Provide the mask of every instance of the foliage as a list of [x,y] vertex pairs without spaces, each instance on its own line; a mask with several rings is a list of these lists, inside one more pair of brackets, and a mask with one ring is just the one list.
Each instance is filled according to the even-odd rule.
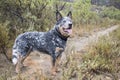
[[[73,14],[74,27],[75,26],[80,26],[82,24],[93,24],[97,25],[102,22],[104,22],[104,19],[101,19],[98,12],[97,14],[96,12],[91,10],[92,6],[90,0],[76,0],[72,3],[73,2],[66,2],[58,0],[1,0],[0,3],[0,23],[5,23],[7,21],[10,23],[6,26],[9,28],[9,35],[11,39],[15,39],[15,38],[17,35],[26,31],[31,31],[35,30],[40,31],[47,31],[52,28],[53,25],[54,27],[55,19],[56,3],[61,9],[61,7],[64,3],[66,4],[62,11],[61,12],[64,16],[64,14],[68,14],[66,13],[71,10]],[[116,11],[115,9],[116,14],[113,13],[113,14],[107,16],[118,18],[119,16],[119,12],[116,12],[117,10]],[[103,10],[102,16],[106,15],[106,14],[110,12],[105,12],[105,14]],[[13,37],[14,33],[16,35]]]
[[[109,23],[109,25],[114,21],[109,19],[115,19],[120,20],[120,11],[117,9],[113,7],[105,7],[101,8],[100,12],[93,11],[91,10],[93,6],[91,4],[90,0],[76,0],[72,3],[73,2],[65,2],[62,0],[0,0],[0,53],[6,53],[6,52],[9,47],[12,48],[11,44],[12,45],[17,35],[24,32],[29,31],[35,31],[33,30],[42,31],[47,31],[53,27],[55,22],[55,18],[56,4],[61,8],[61,6],[65,3],[66,3],[65,7],[60,11],[63,15],[67,14],[67,12],[71,10],[73,14],[74,27],[76,25],[78,30],[75,31],[83,30],[84,32],[88,32],[87,30],[93,29],[97,26],[93,27],[90,26],[92,25],[97,25],[102,24],[102,26],[107,26]],[[86,55],[84,55],[82,60],[80,59],[80,55],[75,56],[75,55],[76,52],[74,50],[72,55],[67,58],[68,59],[66,63],[64,64],[62,69],[63,69],[62,79],[65,80],[63,79],[67,80],[77,76],[81,79],[85,76],[84,74],[82,75],[81,73],[86,73],[99,70],[99,71],[114,72],[114,73],[120,70],[120,67],[119,69],[118,64],[120,64],[119,60],[120,54],[120,33],[119,29],[116,31],[112,34],[111,33],[112,37],[106,37],[109,39],[103,38],[101,38],[98,43],[95,43],[95,44],[91,46]],[[84,26],[81,27],[83,28],[79,28],[81,24],[84,25],[90,25],[86,27]],[[42,76],[38,75],[37,75],[38,78]]]
[[101,16],[104,17],[109,17],[111,19],[115,19],[120,20],[120,10],[115,8],[116,7],[104,7],[104,9],[101,13]]
[[[2,22],[5,22],[5,20],[9,20],[10,22],[10,28],[13,28],[13,26],[17,26],[15,27],[23,32],[25,31],[36,30],[44,30],[42,31],[46,30],[46,26],[48,26],[48,21],[50,26],[51,22],[51,19],[53,18],[49,18],[53,16],[50,14],[49,15],[47,11],[48,11],[48,9],[50,13],[54,11],[50,10],[49,9],[51,8],[46,8],[48,4],[48,2],[44,0],[36,0],[38,1],[30,0],[32,1],[24,0],[17,0],[19,1],[14,0],[10,1],[12,0],[2,0],[1,2],[0,0],[1,7],[0,5],[1,9],[1,16]],[[52,26],[47,27],[49,28]]]
[[[75,22],[78,22],[75,24],[86,24],[87,23],[88,24],[92,22],[97,20],[94,19],[97,19],[97,16],[95,12],[93,12],[90,10],[92,6],[91,5],[90,0],[84,0],[86,1],[79,0],[77,1],[73,4],[75,6],[73,6],[75,10],[73,10],[74,14],[73,13]],[[92,21],[92,20],[93,20],[94,21]]]
[[7,55],[7,50],[10,46],[11,45],[11,41],[8,39],[10,39],[8,33],[9,35],[8,29],[5,24],[0,24],[0,55],[1,53],[4,54],[7,59],[10,60],[8,56]]
[[3,52],[4,49],[8,47],[9,40],[8,31],[8,30],[5,25],[0,24],[0,52]]

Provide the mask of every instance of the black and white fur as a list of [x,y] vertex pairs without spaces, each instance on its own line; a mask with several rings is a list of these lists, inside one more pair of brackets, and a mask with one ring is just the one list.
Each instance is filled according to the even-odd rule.
[[[56,19],[57,21],[54,27],[54,28],[47,32],[36,32],[38,31],[32,32],[26,32],[22,34],[19,35],[16,39],[13,46],[13,50],[12,54],[13,56],[12,61],[14,65],[19,66],[20,66],[19,63],[23,63],[23,62],[25,59],[30,53],[31,52],[35,50],[42,52],[44,52],[52,57],[52,61],[53,69],[56,65],[56,60],[57,60],[60,55],[61,57],[61,55],[65,48],[66,44],[66,42],[71,33],[72,29],[72,19],[71,21],[72,14],[70,11],[66,17],[62,17],[62,16],[58,10],[56,13]],[[17,70],[16,68],[16,72],[18,72]],[[52,71],[55,72],[55,70]]]

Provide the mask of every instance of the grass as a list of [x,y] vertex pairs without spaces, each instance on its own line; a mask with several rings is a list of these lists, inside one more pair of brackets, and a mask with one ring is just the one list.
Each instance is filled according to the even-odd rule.
[[120,38],[120,28],[118,29],[112,33],[111,32],[110,36],[105,37],[107,36],[105,36],[99,39],[99,41],[95,43],[91,46],[88,48],[90,49],[88,49],[86,54],[82,56],[83,62],[82,61],[83,66],[81,66],[81,70],[83,67],[83,71],[86,73],[87,71],[90,75],[92,72],[92,74],[94,73],[99,74],[97,73],[101,74],[105,73],[105,74],[107,73],[111,75],[110,77],[116,79],[117,79],[118,75],[113,75],[116,74],[120,71],[120,65],[119,67],[120,61],[119,62],[120,58],[120,40],[119,42]]
[[117,55],[113,53],[118,53],[116,52],[115,51],[116,45],[113,44],[115,43],[112,43],[108,40],[105,38],[102,39],[97,43],[92,46],[88,52],[88,54],[87,54],[83,57],[84,63],[88,64],[90,66],[86,67],[89,69],[98,70],[96,69],[110,72],[114,71],[114,65],[111,64],[114,57],[113,58],[113,54],[115,55]]
[[[65,62],[66,67],[67,68],[63,69],[63,78],[61,79],[66,80],[68,80],[72,78],[75,79],[82,80],[86,79],[97,80],[106,80],[111,79],[116,80],[120,79],[118,78],[120,74],[119,75],[120,69],[120,40],[119,42],[120,38],[120,26],[118,29],[113,32],[108,35],[110,36],[104,36],[100,38],[97,42],[95,42],[87,48],[85,54],[78,52],[80,53],[73,51],[74,52],[69,55],[71,56],[68,56],[66,64]],[[84,55],[81,55],[82,54]]]
[[81,37],[87,36],[93,34],[91,33],[96,32],[102,29],[104,29],[110,27],[114,25],[116,25],[120,24],[120,21],[118,20],[117,20],[106,18],[102,19],[102,17],[99,21],[101,22],[97,24],[82,24],[74,25],[73,31],[74,33],[74,35]]

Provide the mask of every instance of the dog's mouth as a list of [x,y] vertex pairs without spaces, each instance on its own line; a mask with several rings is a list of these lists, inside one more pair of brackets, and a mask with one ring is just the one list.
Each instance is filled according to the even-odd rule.
[[68,34],[70,34],[68,35],[72,34],[72,28],[63,28],[63,31]]
[[69,35],[73,34],[72,33],[72,23],[71,25],[70,23],[68,28],[63,27],[63,31],[67,33]]
[[72,26],[67,28],[66,29],[63,25],[62,27],[59,27],[59,30],[62,35],[68,37],[72,35]]

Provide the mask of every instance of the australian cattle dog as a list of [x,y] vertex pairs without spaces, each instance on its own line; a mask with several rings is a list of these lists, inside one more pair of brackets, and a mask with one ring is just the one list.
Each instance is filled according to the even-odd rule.
[[16,72],[19,73],[21,69],[21,66],[26,57],[33,51],[36,50],[40,52],[45,52],[45,53],[50,55],[52,59],[52,74],[55,75],[57,71],[57,67],[56,67],[58,64],[61,57],[62,52],[65,50],[67,40],[70,35],[71,35],[72,31],[72,22],[71,17],[72,19],[72,15],[71,11],[68,13],[66,17],[63,17],[59,11],[56,11],[56,20],[57,20],[56,24],[55,24],[53,29],[52,29],[47,32],[26,32],[22,34],[19,35],[16,39],[14,43],[13,48],[12,54],[13,56],[12,61],[13,63],[16,67]]

